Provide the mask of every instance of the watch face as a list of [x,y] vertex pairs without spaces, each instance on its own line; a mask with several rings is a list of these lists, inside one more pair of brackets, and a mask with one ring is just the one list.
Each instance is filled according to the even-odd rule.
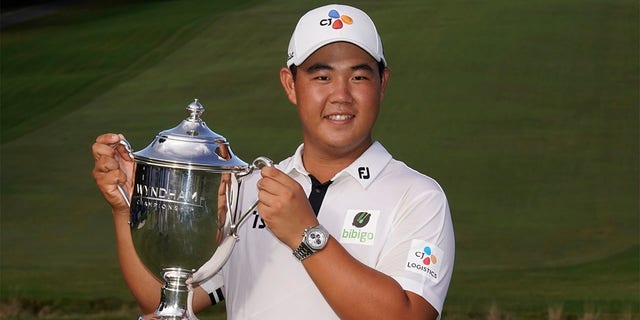
[[321,249],[326,245],[327,239],[327,235],[321,231],[313,230],[311,231],[310,231],[307,237],[307,243],[313,250],[317,250]]

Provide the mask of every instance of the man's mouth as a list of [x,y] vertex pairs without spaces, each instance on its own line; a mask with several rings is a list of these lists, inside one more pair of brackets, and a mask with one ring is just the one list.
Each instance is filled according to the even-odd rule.
[[326,118],[330,120],[337,121],[343,121],[348,120],[354,118],[354,115],[344,114],[333,114],[325,117]]

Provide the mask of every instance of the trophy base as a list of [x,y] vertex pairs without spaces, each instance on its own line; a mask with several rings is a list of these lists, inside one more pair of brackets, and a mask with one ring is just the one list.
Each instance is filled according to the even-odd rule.
[[191,300],[192,296],[188,293],[193,289],[185,282],[191,275],[193,271],[180,268],[165,268],[163,271],[164,284],[161,290],[161,300],[159,305],[154,314],[154,319],[171,320],[198,320],[191,308]]

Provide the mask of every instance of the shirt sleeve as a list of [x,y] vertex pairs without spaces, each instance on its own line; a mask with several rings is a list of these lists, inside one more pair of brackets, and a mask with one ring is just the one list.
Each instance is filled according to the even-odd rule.
[[441,314],[453,270],[455,251],[455,240],[449,207],[445,194],[434,180],[428,183],[409,187],[406,195],[398,205],[392,229],[382,252],[376,268],[394,278],[405,290],[413,292],[423,297]]
[[216,274],[199,285],[208,294],[211,301],[213,306],[214,305],[224,300],[224,289],[223,291],[224,279],[222,274],[222,270]]

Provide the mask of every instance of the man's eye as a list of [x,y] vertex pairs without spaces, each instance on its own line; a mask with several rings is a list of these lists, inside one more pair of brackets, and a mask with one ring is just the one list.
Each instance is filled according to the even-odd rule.
[[329,77],[327,76],[317,76],[316,79],[319,80],[325,81],[329,79]]

